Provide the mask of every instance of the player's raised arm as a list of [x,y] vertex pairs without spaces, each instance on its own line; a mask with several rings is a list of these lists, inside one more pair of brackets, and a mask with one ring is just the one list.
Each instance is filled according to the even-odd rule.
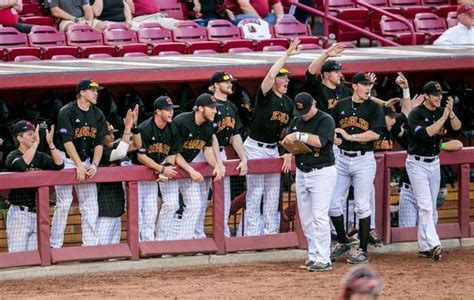
[[340,43],[334,43],[333,45],[326,50],[325,50],[323,54],[313,61],[308,67],[308,72],[314,75],[320,72],[322,66],[325,61],[330,57],[334,57],[341,56],[341,54],[344,50],[344,44]]

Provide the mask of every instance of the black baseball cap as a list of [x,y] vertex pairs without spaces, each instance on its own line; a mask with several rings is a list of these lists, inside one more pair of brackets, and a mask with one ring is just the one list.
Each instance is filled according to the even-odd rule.
[[178,105],[174,105],[170,97],[166,96],[159,96],[154,102],[154,110],[159,109],[168,109],[173,108],[171,109],[179,108],[179,106]]
[[352,78],[352,83],[355,84],[375,84],[375,82],[371,81],[369,73],[359,72],[360,73],[356,73]]
[[35,126],[30,122],[25,120],[21,120],[16,123],[15,124],[12,129],[13,134],[16,135],[20,134],[24,132],[31,131],[29,130],[33,131],[35,130]]
[[294,101],[295,102],[294,115],[295,117],[299,117],[309,112],[312,106],[313,102],[313,98],[310,94],[305,92],[301,92],[295,96]]
[[218,104],[216,98],[211,95],[207,93],[204,93],[197,97],[195,105],[197,107],[201,106],[204,107],[213,107],[220,106],[220,104]]
[[102,90],[104,87],[101,86],[97,83],[91,79],[84,79],[77,84],[76,89],[76,93],[78,93],[83,90],[93,89]]
[[341,64],[334,60],[328,60],[322,65],[321,69],[321,73],[334,71],[338,71],[343,69]]
[[280,76],[288,76],[292,74],[289,70],[285,68],[281,68],[278,73],[277,76],[277,77]]
[[423,93],[430,95],[436,95],[447,94],[447,92],[442,90],[441,84],[435,81],[430,81],[426,83],[423,88]]
[[228,81],[236,81],[236,79],[234,79],[232,75],[226,72],[221,71],[221,72],[215,72],[211,78],[210,83],[212,86],[215,82],[216,83]]
[[386,117],[387,116],[394,117],[395,118],[399,116],[400,114],[395,111],[392,107],[389,107],[383,106],[383,110]]
[[107,134],[109,134],[114,133],[119,131],[113,127],[113,125],[108,122],[107,123]]

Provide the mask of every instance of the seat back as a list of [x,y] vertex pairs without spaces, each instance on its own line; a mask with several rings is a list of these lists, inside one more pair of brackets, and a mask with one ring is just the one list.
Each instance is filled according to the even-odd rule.
[[388,1],[386,0],[366,0],[363,2],[365,2],[374,6],[381,7],[388,7]]
[[419,6],[421,5],[419,0],[389,0],[390,7],[391,6],[400,7],[415,6]]
[[30,46],[46,47],[49,46],[66,46],[66,41],[65,34],[56,30],[56,28],[49,26],[33,26],[29,34],[28,33],[28,38]]
[[419,13],[415,15],[414,23],[415,29],[415,30],[419,32],[440,33],[444,32],[446,29],[446,25],[445,21],[434,14],[432,13]]
[[262,50],[264,52],[281,51],[285,51],[288,49],[284,47],[279,45],[271,45],[269,46],[264,46]]
[[113,24],[109,24],[103,32],[104,44],[109,45],[121,45],[126,44],[137,43],[138,39],[136,31],[130,30],[126,28],[124,24],[118,23]]
[[143,26],[141,24],[137,32],[138,36],[138,41],[144,43],[153,44],[169,42],[172,42],[173,36],[172,38],[172,33],[169,29],[164,28],[159,24],[150,22]]
[[18,32],[15,28],[11,27],[0,27],[0,47],[4,48],[17,47],[27,47],[28,45],[28,39],[26,34]]
[[277,22],[274,26],[274,37],[291,38],[303,36],[311,36],[309,25],[301,23],[295,19],[286,17],[279,20]]
[[67,45],[82,46],[99,45],[103,45],[103,37],[102,33],[93,30],[93,28],[86,24],[74,24],[69,27],[69,31],[66,34]]
[[449,0],[422,0],[423,5],[428,6],[435,6],[450,5]]
[[152,1],[157,1],[161,12],[165,13],[169,18],[171,18],[179,20],[184,20],[184,14],[182,4],[177,0],[149,0]]
[[457,25],[458,22],[457,13],[456,11],[452,11],[454,12],[449,12],[446,18],[447,27],[449,28],[454,26]]
[[177,23],[176,27],[173,31],[173,37],[174,41],[184,42],[207,41],[207,34],[206,29],[200,26],[193,21],[182,21]]
[[380,23],[381,31],[382,34],[386,35],[390,35],[402,33],[408,33],[410,32],[408,26],[400,21],[389,18],[391,17],[386,16],[382,16]]
[[354,7],[354,3],[350,0],[328,0],[328,4],[330,9],[350,8],[352,8]]
[[211,20],[208,24],[207,28],[206,28],[209,40],[216,40],[220,41],[225,40],[230,40],[241,39],[241,33],[239,28],[228,21],[224,20]]
[[41,59],[35,56],[29,55],[22,55],[14,58],[14,62],[21,62],[34,61],[38,61]]

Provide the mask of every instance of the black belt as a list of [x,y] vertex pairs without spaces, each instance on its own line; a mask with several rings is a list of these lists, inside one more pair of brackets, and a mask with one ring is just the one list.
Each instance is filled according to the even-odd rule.
[[20,211],[28,212],[32,213],[36,213],[37,212],[36,208],[32,208],[27,206],[21,206],[13,204],[11,204],[16,206],[19,207]]
[[356,157],[365,155],[366,151],[365,150],[349,152],[344,150],[340,149],[340,153],[348,157]]
[[438,157],[426,157],[418,156],[414,155],[415,160],[423,162],[430,163],[434,162],[437,158]]
[[405,182],[403,182],[402,185],[402,187],[406,189],[410,189],[411,187],[411,185]]
[[219,149],[219,151],[222,151],[226,148],[224,146],[220,146]]
[[277,144],[268,144],[257,142],[257,145],[260,147],[264,148],[273,149],[277,147]]
[[299,168],[297,169],[304,173],[309,173],[316,170],[320,170],[324,167],[319,167],[315,168],[307,168],[301,169],[303,168]]

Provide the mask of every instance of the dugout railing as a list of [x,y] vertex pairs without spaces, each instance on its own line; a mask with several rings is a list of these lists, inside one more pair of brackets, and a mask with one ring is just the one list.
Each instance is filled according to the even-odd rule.
[[[224,234],[224,225],[223,182],[212,182],[213,201],[212,212],[212,235],[206,239],[146,242],[139,242],[138,222],[137,181],[148,181],[156,178],[156,174],[142,166],[99,168],[97,175],[89,182],[126,182],[128,187],[127,192],[127,240],[117,245],[89,246],[70,246],[57,249],[50,249],[50,230],[49,207],[50,187],[57,185],[76,184],[76,170],[48,171],[35,171],[24,173],[0,173],[0,190],[31,187],[38,189],[37,198],[37,217],[38,249],[34,251],[11,253],[0,253],[0,268],[40,265],[45,266],[61,262],[76,261],[101,260],[115,258],[137,260],[141,257],[166,254],[210,253],[223,254],[239,251],[290,248],[306,248],[306,241],[298,222],[297,213],[295,231],[263,236],[226,238]],[[386,243],[416,241],[416,228],[390,228],[390,190],[390,168],[403,167],[406,156],[404,152],[376,153],[377,171],[375,180],[376,192],[376,227]],[[469,200],[470,164],[474,163],[474,148],[470,147],[454,153],[442,153],[441,164],[457,165],[459,169],[459,212],[458,223],[437,225],[442,239],[474,236],[474,223],[469,222],[470,212]],[[249,160],[249,174],[280,172],[282,164],[281,159]],[[227,176],[238,176],[237,160],[226,161]],[[206,177],[212,176],[212,168],[202,163],[193,166]],[[179,169],[177,178],[184,178],[189,175]]]

